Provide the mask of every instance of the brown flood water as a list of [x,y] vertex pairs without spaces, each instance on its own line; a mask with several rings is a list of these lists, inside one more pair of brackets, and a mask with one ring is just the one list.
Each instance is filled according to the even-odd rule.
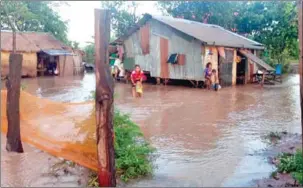
[[[131,182],[128,186],[254,186],[251,180],[268,176],[273,168],[259,152],[269,146],[261,137],[272,131],[287,131],[293,133],[300,133],[299,75],[291,75],[284,79],[283,85],[261,87],[256,85],[250,85],[225,88],[217,92],[195,89],[179,86],[159,86],[144,84],[144,97],[140,99],[132,99],[129,85],[117,83],[115,87],[115,107],[122,112],[130,114],[132,120],[139,124],[145,136],[157,150],[157,156],[154,162],[156,168],[153,176]],[[83,77],[64,78],[52,78],[26,79],[22,81],[26,88],[26,91],[41,98],[45,98],[59,102],[85,102],[95,87],[94,75],[87,74]],[[66,124],[71,129],[76,126],[71,125],[65,118],[60,121],[60,115],[49,116],[42,114],[42,112],[50,113],[45,105],[41,109],[41,117],[35,117],[40,120],[24,119],[28,123],[48,122],[48,126],[43,125],[43,131],[48,134],[37,136],[59,138],[67,144],[61,150],[69,148],[69,152],[75,152],[69,144],[81,143],[80,150],[90,154],[94,151],[95,147],[91,146],[87,149],[88,144],[93,145],[94,137],[84,141],[85,136],[77,134],[77,130],[58,129],[52,128],[51,124]],[[1,169],[1,179],[7,185],[13,185],[12,181],[17,181],[28,176],[34,176],[40,172],[39,168],[34,169],[31,173],[26,172],[27,166],[32,164],[17,165],[11,158],[9,154],[2,150]],[[62,108],[62,103],[51,104],[58,106],[58,114],[67,117],[73,117],[77,114],[81,115],[77,121],[82,122],[90,115],[92,103],[80,103],[77,110],[77,105],[66,105]],[[95,128],[92,124],[86,131],[93,133]],[[33,161],[39,161],[38,155],[28,155],[28,157],[38,159]],[[69,138],[75,143],[68,143]],[[52,153],[60,156],[60,152]]]

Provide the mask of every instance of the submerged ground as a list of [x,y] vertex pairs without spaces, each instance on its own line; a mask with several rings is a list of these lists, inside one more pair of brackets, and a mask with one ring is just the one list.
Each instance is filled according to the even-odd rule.
[[[208,91],[201,89],[194,89],[181,86],[166,86],[144,85],[144,96],[140,99],[132,99],[130,91],[130,85],[117,83],[115,87],[115,107],[125,113],[129,113],[134,121],[139,124],[145,136],[157,150],[157,157],[154,162],[156,166],[154,176],[131,182],[128,186],[255,186],[251,180],[269,176],[274,167],[268,164],[265,158],[260,152],[268,147],[268,142],[261,138],[268,133],[278,131],[286,131],[292,133],[300,133],[299,75],[291,75],[283,80],[283,84],[261,87],[257,85],[250,85],[225,88],[217,92]],[[87,74],[83,77],[26,79],[22,81],[26,91],[39,97],[64,102],[82,102],[88,99],[95,87],[95,76]],[[43,167],[47,166],[47,154],[28,154],[16,155],[13,160],[2,148],[1,169],[1,185],[16,185],[15,182],[21,182],[29,176],[37,176]],[[31,172],[26,169],[41,162],[41,168],[31,168]],[[33,161],[16,165],[16,160]],[[27,186],[35,186],[32,180],[27,182]],[[56,134],[53,129],[49,126],[49,134]],[[93,131],[95,126],[90,126]]]

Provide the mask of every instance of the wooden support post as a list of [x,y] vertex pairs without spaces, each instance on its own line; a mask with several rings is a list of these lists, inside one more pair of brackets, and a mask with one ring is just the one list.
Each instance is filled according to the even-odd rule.
[[161,83],[161,78],[159,77],[156,78],[157,85],[160,85]]
[[298,3],[298,22],[299,38],[299,47],[300,51],[299,64],[300,84],[300,92],[301,110],[301,116],[302,138],[303,141],[303,74],[302,76],[303,72],[303,4],[302,0],[299,0]]
[[95,63],[96,85],[96,111],[97,141],[98,167],[98,174],[99,186],[104,187],[112,187],[116,186],[115,165],[114,143],[113,120],[113,106],[114,86],[114,82],[111,75],[110,71],[109,62],[108,47],[110,35],[110,15],[108,10],[103,10],[95,9]]
[[10,54],[9,59],[9,73],[8,78],[6,83],[7,91],[7,114],[8,126],[7,137],[6,150],[9,151],[22,153],[23,149],[21,140],[20,127],[20,120],[19,107],[20,93],[21,79],[22,59],[22,55],[20,54]]

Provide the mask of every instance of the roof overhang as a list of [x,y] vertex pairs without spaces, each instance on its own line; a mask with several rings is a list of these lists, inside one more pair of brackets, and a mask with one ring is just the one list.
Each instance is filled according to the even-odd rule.
[[58,56],[62,55],[67,56],[73,56],[73,53],[70,52],[66,50],[56,50],[50,49],[52,50],[43,50],[41,51],[51,56]]
[[[241,48],[250,49],[263,50],[265,49],[264,45],[255,41],[253,41],[247,38],[240,35],[237,37],[241,37],[251,41],[253,43],[250,45],[236,44],[226,44],[228,43],[220,44],[213,41],[205,41],[195,37],[175,27],[164,22],[160,19],[158,19],[150,14],[146,14],[133,26],[122,36],[121,36],[109,44],[115,45],[122,44],[131,34],[140,29],[140,27],[144,25],[145,23],[151,19],[155,19],[163,24],[164,24],[173,28],[187,35],[191,36],[196,39],[200,41],[204,44],[208,45],[219,46],[235,48]],[[221,28],[227,31],[225,32],[229,32],[235,35],[235,33],[233,33],[223,28]]]
[[246,50],[240,49],[239,52],[243,55],[257,64],[265,69],[265,70],[270,71],[274,71],[275,69],[256,56],[250,52]]

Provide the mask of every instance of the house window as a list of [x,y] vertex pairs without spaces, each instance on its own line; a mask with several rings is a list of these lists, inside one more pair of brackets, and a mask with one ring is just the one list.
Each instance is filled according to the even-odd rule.
[[167,63],[176,64],[177,64],[177,60],[178,54],[171,54],[167,62]]
[[168,59],[167,63],[175,64],[180,65],[184,65],[185,63],[185,55],[183,54],[178,54],[174,53],[176,54],[171,54]]

